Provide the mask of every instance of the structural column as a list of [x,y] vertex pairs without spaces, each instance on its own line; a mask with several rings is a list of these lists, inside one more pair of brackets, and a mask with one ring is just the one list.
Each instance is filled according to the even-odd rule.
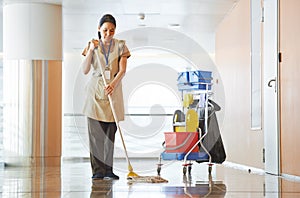
[[62,9],[61,5],[57,5],[44,3],[12,3],[4,5],[3,10],[3,42],[4,62],[3,81],[4,87],[3,94],[4,102],[3,129],[4,159],[6,164],[23,165],[60,165],[61,153],[62,121]]

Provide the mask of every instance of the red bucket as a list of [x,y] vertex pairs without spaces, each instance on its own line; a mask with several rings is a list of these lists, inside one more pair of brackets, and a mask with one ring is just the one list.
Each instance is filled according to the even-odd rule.
[[[198,138],[198,132],[165,132],[165,142],[166,148],[165,152],[168,153],[186,153],[196,144],[199,139]],[[199,152],[199,148],[198,145],[191,151],[194,152]]]

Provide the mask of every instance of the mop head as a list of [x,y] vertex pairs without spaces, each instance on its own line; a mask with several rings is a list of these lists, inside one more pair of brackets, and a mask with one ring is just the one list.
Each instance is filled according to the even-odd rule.
[[167,180],[166,180],[159,176],[139,176],[137,173],[133,172],[133,169],[130,163],[129,164],[128,168],[129,172],[127,176],[128,183],[166,183],[169,181]]
[[129,183],[168,183],[168,180],[161,178],[163,177],[157,176],[131,176],[127,177]]

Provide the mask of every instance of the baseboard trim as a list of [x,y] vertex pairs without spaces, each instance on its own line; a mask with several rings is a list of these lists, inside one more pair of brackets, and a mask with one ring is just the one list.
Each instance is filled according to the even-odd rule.
[[263,169],[259,169],[254,167],[243,165],[231,162],[226,161],[224,162],[223,163],[224,166],[229,167],[231,168],[240,170],[245,171],[249,173],[252,173],[260,175],[264,175],[266,174],[264,170]]

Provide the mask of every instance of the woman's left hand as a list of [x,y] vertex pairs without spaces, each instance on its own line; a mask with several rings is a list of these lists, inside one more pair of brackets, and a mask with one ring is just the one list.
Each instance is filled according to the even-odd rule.
[[115,88],[113,84],[108,84],[105,88],[106,95],[111,95],[113,93],[114,89]]

